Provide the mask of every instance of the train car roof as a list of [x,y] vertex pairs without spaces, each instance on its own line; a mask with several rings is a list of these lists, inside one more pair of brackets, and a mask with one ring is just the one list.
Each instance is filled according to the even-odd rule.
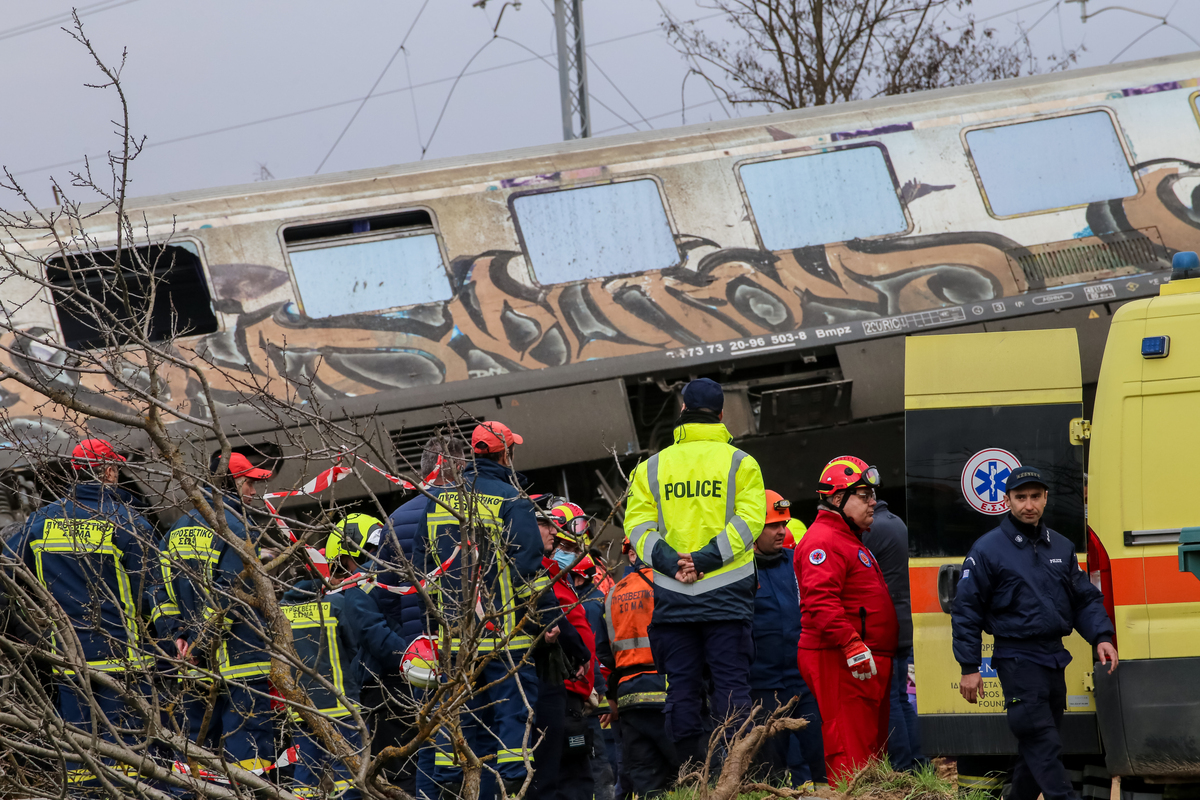
[[[171,208],[169,215],[181,220],[215,213],[231,216],[271,208],[291,206],[300,209],[312,203],[326,203],[350,197],[403,193],[414,190],[537,174],[735,146],[770,136],[766,126],[787,125],[789,135],[804,136],[839,131],[851,131],[956,114],[1053,100],[1122,88],[1155,90],[1160,83],[1200,78],[1200,51],[1120,64],[904,94],[642,132],[581,139],[550,144],[320,175],[185,191],[128,199],[126,209],[142,212]],[[1114,87],[1114,75],[1122,75],[1121,87]],[[88,204],[83,211],[99,209],[99,204]],[[214,200],[224,206],[218,211],[212,207]]]

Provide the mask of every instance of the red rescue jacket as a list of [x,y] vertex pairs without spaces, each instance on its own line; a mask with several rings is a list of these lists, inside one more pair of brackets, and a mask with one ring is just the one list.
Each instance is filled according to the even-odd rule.
[[[585,700],[589,698],[594,688],[596,657],[595,635],[587,619],[586,613],[571,582],[571,576],[567,574],[553,584],[554,594],[558,604],[565,612],[566,621],[576,629],[588,650],[590,655],[584,679],[567,678],[564,682],[567,691],[575,694]],[[552,580],[561,570],[559,564],[551,559],[543,558],[542,563]]]
[[802,630],[799,642],[800,649],[840,649],[860,639],[877,655],[892,655],[897,647],[898,635],[897,617],[886,583],[873,555],[839,514],[822,509],[812,526],[797,544],[793,563],[799,585],[802,614]]

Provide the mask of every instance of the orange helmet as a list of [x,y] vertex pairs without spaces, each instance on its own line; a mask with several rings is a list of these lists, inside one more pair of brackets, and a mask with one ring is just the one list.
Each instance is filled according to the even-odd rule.
[[877,488],[882,484],[877,468],[856,457],[850,456],[839,456],[830,461],[823,470],[818,485],[817,493],[826,497],[841,491],[861,486]]
[[563,502],[550,510],[549,515],[551,521],[558,530],[557,535],[577,544],[583,544],[590,527],[589,521],[582,508],[576,504],[569,502]]
[[765,523],[770,524],[780,522],[785,522],[791,518],[790,509],[790,502],[782,497],[779,493],[772,490],[766,490],[766,514]]

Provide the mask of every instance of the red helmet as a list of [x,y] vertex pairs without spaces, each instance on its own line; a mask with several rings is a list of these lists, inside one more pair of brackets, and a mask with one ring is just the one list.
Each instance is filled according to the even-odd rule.
[[572,573],[591,580],[597,571],[597,566],[590,555],[584,555],[569,569]]
[[564,502],[551,509],[549,513],[550,519],[558,530],[558,534],[567,539],[578,544],[583,542],[586,535],[589,531],[590,525],[587,517],[581,507],[571,502]]
[[818,495],[828,496],[844,490],[852,489],[859,486],[878,488],[881,484],[879,473],[876,467],[869,465],[861,459],[851,456],[839,456],[829,462],[822,472],[817,491]]
[[407,648],[402,659],[401,670],[404,677],[411,685],[423,688],[430,688],[437,684],[439,675],[438,660],[438,650],[436,640],[432,637],[425,634],[414,639]]

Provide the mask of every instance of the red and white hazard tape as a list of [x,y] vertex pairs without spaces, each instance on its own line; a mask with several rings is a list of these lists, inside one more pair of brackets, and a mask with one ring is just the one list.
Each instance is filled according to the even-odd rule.
[[[297,763],[299,759],[297,747],[293,746],[285,751],[273,764],[247,771],[255,775],[262,775],[274,769],[281,768]],[[208,782],[225,785],[230,784],[230,779],[225,775],[200,768],[195,776]],[[191,770],[187,762],[175,761],[172,768],[174,772],[185,775],[192,775]]]
[[[335,466],[322,472],[299,489],[274,492],[263,495],[264,503],[276,524],[288,537],[294,544],[298,539],[280,515],[272,500],[303,495],[313,497],[325,491],[354,471],[351,467]],[[374,582],[376,586],[389,592],[404,595],[418,593],[418,588],[412,585],[392,586],[375,582],[373,577],[360,574],[345,579],[334,591],[340,591],[367,582]],[[305,544],[304,548],[312,564],[323,578],[330,578],[330,569],[326,555],[313,546]],[[386,472],[362,458],[358,458],[357,463],[366,466],[390,482],[409,490],[417,488],[411,482]],[[460,548],[456,547],[449,558],[420,582],[422,586],[440,577],[458,555]],[[433,469],[421,482],[420,488],[427,489],[439,477],[443,462],[440,454]]]

